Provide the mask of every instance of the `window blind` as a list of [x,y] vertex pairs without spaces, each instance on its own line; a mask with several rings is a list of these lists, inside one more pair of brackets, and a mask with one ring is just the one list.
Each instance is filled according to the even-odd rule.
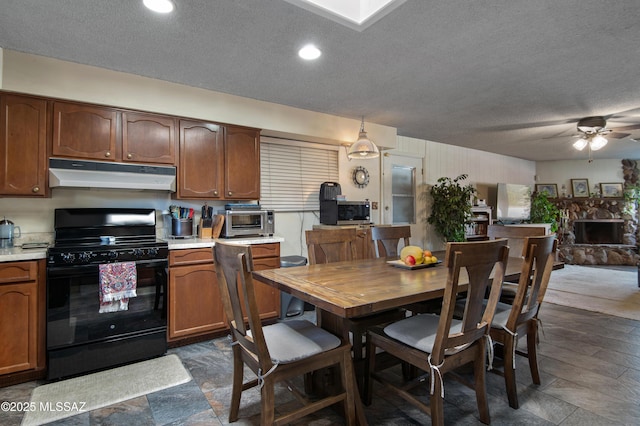
[[319,211],[319,192],[321,183],[329,181],[337,182],[339,177],[338,166],[338,147],[326,146],[298,141],[276,140],[261,138],[261,196],[260,203],[262,207],[278,211]]

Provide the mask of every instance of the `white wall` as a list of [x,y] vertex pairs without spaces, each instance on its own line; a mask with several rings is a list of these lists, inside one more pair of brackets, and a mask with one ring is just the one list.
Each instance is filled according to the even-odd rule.
[[594,185],[598,185],[601,183],[624,183],[621,159],[602,159],[600,160],[594,160],[590,163],[586,160],[548,161],[537,162],[536,167],[536,183],[543,184],[557,184],[558,188],[559,196],[562,196],[562,186],[564,183],[568,195],[572,194],[571,189],[571,179],[588,179],[590,192],[594,192]]
[[[454,178],[462,174],[467,174],[468,178],[462,183],[477,186],[494,186],[500,182],[533,185],[536,171],[535,162],[430,141],[398,136],[398,147],[387,152],[394,154],[407,154],[417,157],[422,157],[424,170],[422,190],[426,192],[435,184],[440,177],[447,177]],[[418,221],[424,226],[416,228],[420,231],[417,235],[412,226],[412,243],[421,245],[426,248],[433,250],[438,250],[444,247],[440,237],[426,221],[430,212],[429,203],[430,197],[426,196],[419,201],[418,214]]]

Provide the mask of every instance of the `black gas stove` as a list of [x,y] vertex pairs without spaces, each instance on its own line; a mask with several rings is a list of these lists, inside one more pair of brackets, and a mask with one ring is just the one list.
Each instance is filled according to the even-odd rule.
[[[48,249],[47,279],[47,379],[55,379],[73,376],[159,356],[166,352],[168,243],[156,238],[156,211],[152,209],[87,209],[56,209],[54,222],[55,236],[54,245]],[[134,281],[135,294],[122,295],[123,301],[107,308],[104,304],[105,286],[110,289],[123,283],[122,276],[126,276],[128,286]]]

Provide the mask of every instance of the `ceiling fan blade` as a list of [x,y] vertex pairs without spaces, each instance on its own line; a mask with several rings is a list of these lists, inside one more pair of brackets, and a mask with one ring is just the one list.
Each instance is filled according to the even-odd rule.
[[612,129],[614,132],[621,131],[635,130],[640,129],[640,124],[632,124],[634,125],[622,126],[613,126],[613,129]]
[[631,135],[631,133],[624,133],[613,131],[606,136],[609,137],[616,139],[623,139]]

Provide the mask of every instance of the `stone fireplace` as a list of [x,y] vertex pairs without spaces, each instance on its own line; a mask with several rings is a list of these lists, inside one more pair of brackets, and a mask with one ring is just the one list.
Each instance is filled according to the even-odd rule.
[[565,198],[553,200],[558,208],[565,213],[561,228],[558,231],[559,243],[559,259],[567,264],[590,265],[637,265],[640,261],[637,251],[638,218],[635,202],[626,202],[624,198],[600,198],[578,199]]

